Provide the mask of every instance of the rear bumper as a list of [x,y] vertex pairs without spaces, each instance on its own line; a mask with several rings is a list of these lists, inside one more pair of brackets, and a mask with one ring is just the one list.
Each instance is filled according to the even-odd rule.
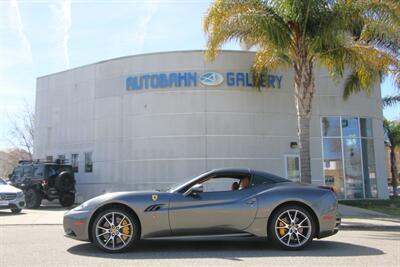
[[334,229],[330,230],[321,231],[317,237],[319,239],[334,235],[338,233],[341,223],[341,219],[340,217],[336,217]]

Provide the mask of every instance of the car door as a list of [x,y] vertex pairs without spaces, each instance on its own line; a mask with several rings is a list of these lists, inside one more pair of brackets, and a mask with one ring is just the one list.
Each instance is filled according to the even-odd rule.
[[169,217],[172,234],[177,235],[221,234],[236,233],[247,228],[253,221],[257,212],[257,200],[254,196],[254,191],[250,188],[233,191],[216,191],[199,193],[195,196],[185,196],[181,193],[176,193],[172,195],[170,202]]

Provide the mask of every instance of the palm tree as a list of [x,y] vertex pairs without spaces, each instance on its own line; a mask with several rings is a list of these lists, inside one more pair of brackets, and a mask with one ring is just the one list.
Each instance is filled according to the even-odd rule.
[[387,141],[385,142],[388,147],[389,147],[390,151],[390,159],[391,169],[392,183],[394,197],[398,195],[397,189],[398,183],[398,176],[397,161],[396,154],[395,152],[398,147],[400,147],[400,123],[398,122],[391,122],[385,119],[384,122],[384,127]]
[[300,0],[216,0],[209,8],[204,20],[204,29],[208,39],[207,44],[206,58],[213,60],[223,44],[231,40],[237,40],[249,47],[255,47],[257,51],[255,55],[253,66],[253,82],[258,88],[265,73],[281,67],[291,67],[294,71],[294,92],[297,117],[302,182],[311,183],[309,133],[310,135],[310,119],[313,97],[315,93],[315,79],[314,68],[318,64],[327,68],[333,79],[340,79],[346,77],[343,96],[347,98],[350,94],[362,91],[370,92],[372,85],[380,81],[381,77],[394,71],[400,64],[397,57],[399,40],[400,8],[398,0],[359,0],[355,1],[345,0]]
[[384,107],[387,107],[392,106],[396,104],[400,103],[400,94],[397,95],[389,96],[383,98],[382,101]]

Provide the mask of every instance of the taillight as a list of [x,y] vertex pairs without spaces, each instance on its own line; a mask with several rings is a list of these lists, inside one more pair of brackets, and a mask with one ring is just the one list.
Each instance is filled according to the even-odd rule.
[[333,187],[329,186],[319,186],[319,188],[329,190],[335,193],[335,191]]
[[42,186],[45,187],[49,186],[48,185],[48,181],[47,180],[43,180],[42,182]]

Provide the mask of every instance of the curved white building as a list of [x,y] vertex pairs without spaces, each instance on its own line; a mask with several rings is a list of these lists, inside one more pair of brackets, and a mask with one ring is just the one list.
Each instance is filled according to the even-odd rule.
[[[138,55],[113,59],[41,77],[37,81],[36,113],[35,158],[66,157],[76,167],[78,201],[109,191],[163,188],[209,169],[224,167],[245,167],[264,170],[295,180],[299,177],[296,115],[293,90],[293,74],[291,70],[283,70],[272,73],[264,78],[265,87],[259,90],[252,87],[250,72],[254,52],[223,51],[213,63],[204,61],[204,51],[181,51]],[[380,89],[378,83],[371,96],[362,93],[352,96],[345,102],[342,97],[343,83],[332,82],[324,69],[316,69],[316,93],[313,105],[311,128],[311,153],[312,181],[316,184],[333,185],[341,198],[387,198],[387,184]]]

